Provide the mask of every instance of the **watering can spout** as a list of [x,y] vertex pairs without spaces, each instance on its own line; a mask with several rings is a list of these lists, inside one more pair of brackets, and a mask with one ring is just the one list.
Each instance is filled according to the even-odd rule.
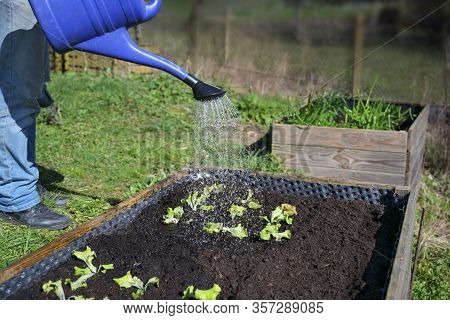
[[223,96],[225,91],[205,83],[192,76],[185,69],[166,59],[143,49],[132,40],[128,32],[128,28],[149,20],[156,16],[161,7],[162,0],[82,0],[78,1],[68,0],[29,0],[35,14],[49,42],[57,52],[67,52],[73,49],[118,59],[158,69],[167,72],[187,84],[193,89],[194,97],[198,100],[205,100]]
[[196,78],[193,75],[189,74],[183,81],[192,88],[195,99],[199,101],[204,101],[208,100],[217,99],[224,96],[227,93],[223,89],[213,86],[202,81]]

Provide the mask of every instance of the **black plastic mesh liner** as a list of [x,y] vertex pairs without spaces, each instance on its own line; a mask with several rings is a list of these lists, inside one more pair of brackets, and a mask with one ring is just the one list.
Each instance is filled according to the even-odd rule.
[[217,169],[215,170],[193,170],[174,184],[163,189],[129,209],[125,210],[112,219],[101,226],[85,234],[80,238],[74,241],[63,249],[40,261],[4,283],[0,284],[0,299],[6,299],[19,290],[31,286],[33,282],[40,281],[51,270],[56,268],[70,258],[73,250],[78,250],[87,245],[88,241],[100,234],[110,234],[119,229],[125,227],[145,208],[155,203],[170,192],[176,184],[201,179],[209,179],[222,182],[236,181],[254,187],[290,195],[309,196],[319,198],[335,197],[349,201],[360,200],[373,204],[379,204],[399,208],[406,208],[407,196],[403,197],[396,195],[392,190],[313,183],[305,182],[301,180],[294,180],[257,174],[245,171],[240,171],[225,169]]

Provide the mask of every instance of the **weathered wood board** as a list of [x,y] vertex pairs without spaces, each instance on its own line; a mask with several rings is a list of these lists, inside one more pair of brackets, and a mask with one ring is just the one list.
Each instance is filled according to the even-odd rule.
[[282,162],[289,169],[302,171],[306,176],[327,178],[345,181],[351,181],[369,183],[377,183],[402,186],[416,186],[423,162],[423,158],[429,110],[427,105],[421,112],[408,131],[390,131],[368,130],[275,124],[272,131],[272,151]]

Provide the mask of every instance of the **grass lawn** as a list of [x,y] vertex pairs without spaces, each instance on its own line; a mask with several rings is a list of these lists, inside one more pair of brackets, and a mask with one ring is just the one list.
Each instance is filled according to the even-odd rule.
[[[112,206],[179,169],[189,165],[192,152],[191,145],[192,119],[195,102],[191,97],[190,89],[180,82],[167,76],[133,76],[129,78],[118,78],[90,73],[70,74],[54,75],[49,88],[62,109],[63,125],[52,126],[45,123],[45,111],[39,116],[38,127],[37,153],[41,176],[41,183],[53,194],[70,194],[72,198],[65,209],[57,209],[73,219],[71,229],[100,214]],[[448,298],[449,250],[445,243],[430,241],[423,245],[413,297],[420,299],[437,298]],[[34,230],[24,227],[0,223],[0,268],[4,268],[22,256],[33,251],[55,239],[61,232]],[[256,122],[266,125],[290,112],[293,101],[277,97],[263,97],[252,94],[240,94],[231,92],[229,96],[237,107],[244,122]],[[425,175],[425,190],[417,207],[425,206],[432,215],[430,224],[441,225],[448,217],[449,208],[448,195],[448,176],[442,180],[433,176]],[[283,170],[277,161],[270,156],[251,155],[243,166],[249,169],[278,172]],[[53,206],[51,199],[46,199],[47,204]],[[426,235],[437,228],[430,228]]]

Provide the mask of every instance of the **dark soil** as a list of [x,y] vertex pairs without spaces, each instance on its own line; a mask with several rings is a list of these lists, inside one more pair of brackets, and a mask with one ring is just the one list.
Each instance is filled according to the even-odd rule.
[[[395,210],[387,210],[384,206],[368,204],[362,201],[349,202],[333,198],[323,199],[287,195],[255,189],[255,196],[264,207],[258,211],[250,210],[242,217],[232,221],[227,211],[230,205],[247,196],[247,187],[239,183],[227,185],[223,194],[213,196],[208,202],[216,205],[215,211],[206,213],[190,211],[184,204],[185,215],[178,225],[163,225],[161,218],[168,208],[179,206],[181,200],[194,190],[203,190],[199,181],[178,185],[157,203],[143,210],[131,224],[109,235],[101,235],[90,241],[89,245],[96,253],[95,265],[113,263],[115,268],[105,274],[98,274],[88,280],[88,287],[71,293],[69,287],[65,286],[66,296],[82,294],[87,297],[118,299],[131,299],[132,289],[121,289],[111,278],[122,277],[128,271],[146,282],[150,277],[157,276],[161,279],[160,288],[150,287],[144,295],[143,299],[180,299],[182,291],[189,285],[204,289],[211,288],[216,282],[222,289],[219,299],[383,299],[402,214]],[[257,216],[268,214],[283,202],[296,206],[298,213],[291,228],[292,240],[262,242],[257,235],[266,224]],[[84,267],[82,262],[73,258],[56,270],[50,271],[44,279],[30,288],[17,293],[12,299],[55,299],[54,293],[47,295],[40,290],[45,281],[70,278],[74,281],[73,266]],[[222,222],[227,226],[233,226],[240,222],[249,231],[249,238],[240,240],[227,234],[208,235],[201,229],[206,222]]]

